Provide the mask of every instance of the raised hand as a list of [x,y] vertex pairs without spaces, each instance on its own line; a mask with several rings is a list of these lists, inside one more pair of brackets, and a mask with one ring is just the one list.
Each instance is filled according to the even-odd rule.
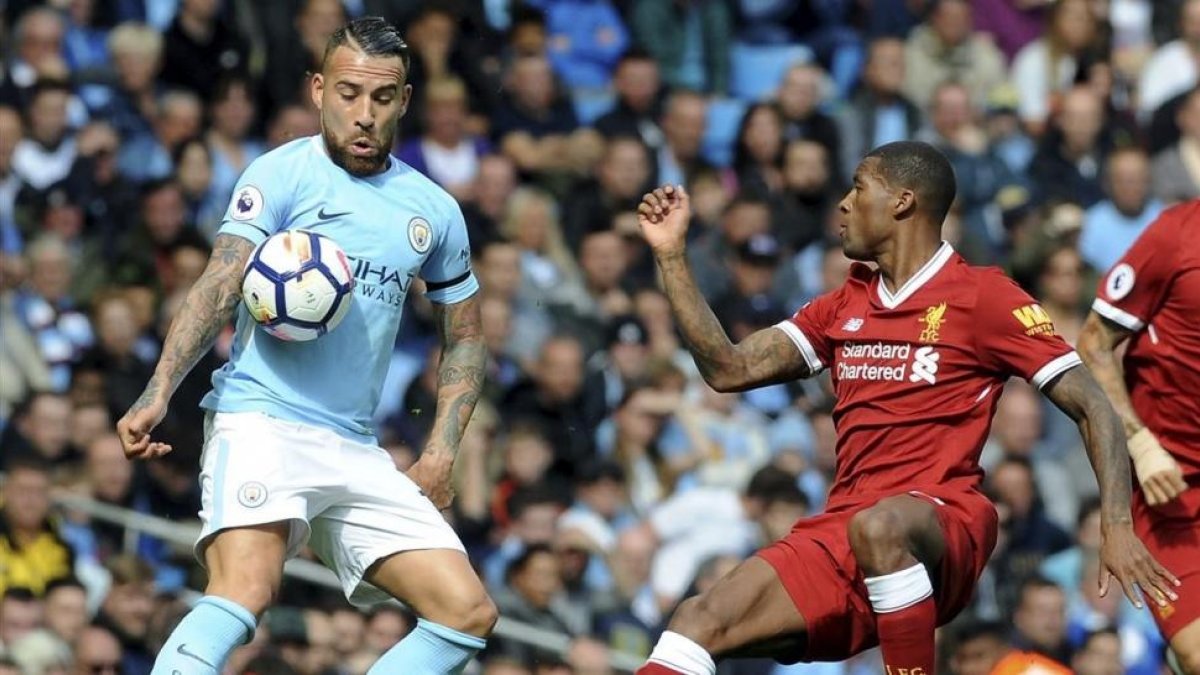
[[691,214],[688,195],[681,186],[666,185],[644,195],[638,209],[638,220],[643,236],[656,255],[681,253],[685,250],[687,229]]

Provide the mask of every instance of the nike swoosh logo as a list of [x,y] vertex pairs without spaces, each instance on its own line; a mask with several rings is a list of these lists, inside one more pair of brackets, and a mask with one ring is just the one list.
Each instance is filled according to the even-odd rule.
[[178,646],[177,651],[180,655],[193,659],[206,666],[215,670],[216,667],[201,658],[197,655],[186,650],[186,645],[182,644]]
[[346,212],[326,213],[323,207],[318,211],[317,217],[321,220],[327,220],[343,216],[348,215],[353,212]]

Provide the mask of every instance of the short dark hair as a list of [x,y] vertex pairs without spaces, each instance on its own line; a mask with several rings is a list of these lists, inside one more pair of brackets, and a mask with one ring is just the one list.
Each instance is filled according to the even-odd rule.
[[35,602],[39,600],[38,596],[30,588],[22,586],[15,586],[5,590],[2,596],[0,596],[0,601],[11,601],[23,603]]
[[46,584],[44,590],[43,597],[47,596],[51,593],[61,588],[74,588],[86,592],[86,587],[78,579],[73,576],[68,576],[55,579]]
[[516,575],[520,573],[528,566],[535,556],[543,554],[554,555],[554,551],[548,544],[542,543],[534,543],[526,546],[522,552],[514,559],[510,562],[505,571],[505,581],[510,582]]
[[911,189],[918,197],[918,207],[939,224],[944,220],[956,197],[957,187],[954,171],[948,159],[931,144],[914,141],[899,141],[886,144],[875,149],[863,159],[877,159],[877,172],[890,187]]
[[406,78],[410,68],[410,54],[408,45],[397,28],[381,17],[375,16],[368,16],[355,19],[334,31],[327,42],[322,61],[322,68],[336,49],[344,45],[370,56],[385,57],[397,57],[401,59]]
[[954,644],[956,647],[981,638],[990,638],[1002,642],[1007,642],[1009,630],[1002,622],[974,620],[960,625],[953,633]]
[[1018,606],[1024,603],[1027,593],[1032,590],[1053,589],[1062,592],[1063,590],[1061,586],[1046,577],[1039,574],[1032,574],[1021,582],[1018,588]]

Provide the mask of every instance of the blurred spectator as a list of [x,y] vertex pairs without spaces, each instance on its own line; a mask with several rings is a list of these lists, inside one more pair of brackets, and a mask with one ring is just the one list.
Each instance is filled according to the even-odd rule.
[[604,346],[601,341],[604,327],[615,317],[630,313],[632,309],[632,301],[625,287],[627,266],[624,243],[619,234],[610,229],[589,233],[581,241],[579,255],[581,292],[575,297],[568,293],[561,295],[562,299],[570,304],[570,314],[563,313],[559,318],[560,327],[578,334],[586,351],[590,353]]
[[[1070,539],[1062,529],[1046,518],[1039,494],[1039,487],[1032,463],[1024,457],[1006,457],[989,472],[987,479],[987,486],[994,499],[1003,509],[1001,523],[1006,544],[1002,551],[997,551],[989,564],[995,570],[998,583],[997,594],[1003,611],[1007,611],[1012,601],[1022,602],[1018,585],[1036,570],[1044,558],[1070,547]],[[1055,587],[1056,592],[1062,596],[1063,590]]]
[[519,56],[511,65],[506,78],[507,96],[493,117],[492,135],[503,152],[513,160],[522,172],[536,175],[570,168],[572,134],[578,129],[578,122],[571,104],[558,92],[549,63],[543,55]]
[[555,450],[554,475],[571,476],[582,461],[594,455],[594,444],[587,434],[577,432],[595,428],[603,412],[594,395],[584,389],[584,352],[578,339],[564,335],[552,337],[542,345],[538,359],[530,379],[514,388],[502,403],[509,419],[532,422],[540,429]]
[[564,221],[566,243],[574,251],[579,251],[582,240],[586,235],[611,228],[613,219],[619,212],[636,210],[642,196],[650,187],[652,163],[646,146],[635,136],[614,136],[607,141],[603,155],[595,168],[595,178],[582,183],[572,191],[571,199],[567,200]]
[[[23,587],[40,597],[50,582],[71,576],[74,556],[71,550],[59,535],[50,518],[50,475],[44,464],[36,460],[15,458],[10,455],[5,466],[6,474],[2,489],[3,505],[0,511],[0,593]],[[7,642],[7,638],[0,634],[0,642]],[[38,603],[38,615],[40,623],[41,607]]]
[[665,103],[661,125],[665,141],[659,150],[657,158],[657,185],[665,184],[693,186],[693,182],[700,172],[711,168],[700,155],[701,144],[707,128],[707,103],[701,95],[691,91],[680,89],[671,92]]
[[75,675],[114,675],[130,672],[123,670],[122,646],[112,632],[100,626],[88,626],[83,629],[74,645],[75,651]]
[[43,623],[43,604],[30,589],[22,586],[8,586],[0,596],[0,647],[12,647],[24,637],[40,629]]
[[267,100],[266,111],[278,111],[285,106],[307,100],[307,74],[319,71],[326,44],[329,38],[347,19],[345,8],[339,0],[302,0],[298,11],[289,12],[285,15],[292,19],[293,32],[284,27],[279,27],[284,38],[273,47],[268,57],[266,76],[264,80],[264,95]]
[[736,173],[740,190],[765,195],[774,195],[782,191],[783,183],[781,167],[784,146],[783,119],[779,109],[772,103],[758,103],[749,107],[740,121],[734,143],[733,169]]
[[187,89],[206,100],[214,98],[220,78],[229,73],[244,70],[247,65],[248,48],[245,41],[237,31],[222,15],[222,2],[218,0],[180,0],[174,21],[164,34],[165,45],[161,78],[169,86]]
[[133,306],[125,295],[120,293],[109,293],[98,296],[93,303],[93,324],[96,330],[97,344],[82,358],[93,362],[95,369],[105,371],[106,399],[113,413],[129,409],[140,395],[145,384],[153,373],[152,363],[139,357],[136,351],[138,335]]
[[[501,613],[537,627],[561,633],[569,632],[567,623],[561,615],[562,610],[563,592],[559,559],[547,544],[531,544],[513,560],[506,571],[503,586],[492,590],[492,596]],[[524,643],[502,638],[492,638],[488,649],[529,662],[539,659],[553,658],[553,653],[544,652]]]
[[568,303],[570,293],[577,292],[579,268],[567,245],[562,229],[559,206],[551,194],[536,188],[524,187],[515,190],[509,199],[504,219],[500,226],[500,234],[519,247],[521,251],[521,294],[530,298],[555,304]]
[[1069,89],[1075,81],[1080,64],[1089,48],[1093,46],[1097,34],[1096,17],[1088,0],[1063,0],[1050,5],[1047,15],[1045,34],[1022,48],[1013,61],[1011,75],[1013,83],[1020,95],[1019,113],[1022,120],[1033,133],[1041,134],[1054,107],[1054,98]]
[[784,318],[786,313],[769,294],[781,259],[782,250],[777,239],[768,232],[754,235],[736,247],[733,255],[729,261],[730,283],[725,293],[714,300],[712,307],[714,313],[733,340],[739,341],[747,335],[735,330],[735,325],[747,317],[746,310],[751,309],[763,313],[768,326]]
[[1168,205],[1200,197],[1200,89],[1194,89],[1186,94],[1175,116],[1181,134],[1178,140],[1154,156],[1152,162],[1152,187],[1154,196]]
[[[72,577],[67,577],[47,584],[43,602],[45,627],[51,631],[67,644],[76,645],[81,636],[86,632],[89,619],[87,604],[86,590],[80,582]],[[81,658],[77,651],[77,660]]]
[[696,487],[742,490],[757,470],[770,461],[770,451],[765,434],[765,421],[755,409],[737,396],[717,392],[706,385],[702,384],[696,386],[696,401],[677,400],[671,410],[673,418],[660,442],[661,453],[677,494]]
[[111,584],[95,618],[95,624],[110,631],[121,644],[121,672],[134,673],[149,672],[153,661],[153,655],[148,646],[147,640],[153,603],[154,570],[149,564],[135,556],[124,554],[110,559],[105,566],[111,576]]
[[509,346],[513,333],[513,309],[510,304],[495,296],[484,297],[480,304],[481,319],[484,341],[488,351],[487,373],[484,396],[489,400],[496,401],[520,379],[522,370],[519,363],[509,354]]
[[627,49],[616,65],[612,80],[615,97],[613,108],[597,119],[594,124],[595,128],[608,139],[620,136],[631,136],[640,139],[649,149],[656,150],[663,144],[663,134],[659,125],[662,97],[662,85],[658,64],[648,52],[638,47]]
[[316,135],[320,131],[318,118],[315,110],[308,106],[300,104],[289,104],[278,109],[267,128],[267,142],[266,149],[273,149],[283,144],[297,139]]
[[162,36],[146,24],[126,23],[115,27],[109,35],[108,47],[116,76],[115,88],[94,113],[109,122],[116,130],[123,142],[140,142],[153,134],[153,121],[157,116],[159,85],[156,81],[161,68],[163,48]]
[[1136,147],[1116,151],[1108,157],[1104,179],[1108,199],[1094,205],[1086,212],[1079,247],[1084,260],[1096,270],[1108,270],[1118,261],[1142,232],[1160,214],[1164,207],[1151,193],[1151,181],[1149,161],[1144,152]]
[[0,433],[12,414],[14,407],[30,396],[31,392],[48,389],[51,384],[51,373],[39,354],[39,347],[30,331],[23,322],[18,311],[15,287],[24,271],[24,262],[18,257],[0,253]]
[[483,247],[499,238],[500,223],[504,217],[509,199],[518,184],[518,179],[515,165],[506,155],[496,154],[489,154],[479,157],[474,182],[467,191],[470,197],[462,205],[472,249],[477,255]]
[[904,96],[902,89],[905,78],[905,46],[902,40],[891,38],[879,38],[870,43],[862,83],[844,107],[838,111],[839,132],[842,145],[840,166],[847,184],[860,160],[870,149],[886,143],[913,137],[921,125],[921,113],[914,103]]
[[1157,109],[1172,98],[1197,84],[1197,60],[1200,56],[1200,1],[1188,0],[1180,5],[1178,17],[1179,37],[1158,47],[1140,72],[1138,110],[1143,119],[1147,119]]
[[37,190],[42,190],[66,177],[76,157],[76,143],[68,121],[67,110],[72,91],[65,81],[41,79],[32,87],[25,113],[28,135],[18,142],[12,156],[12,169],[24,183]]
[[409,633],[415,624],[415,620],[400,607],[389,604],[382,604],[372,609],[367,616],[364,640],[366,651],[376,655],[382,654],[393,646]]
[[614,67],[630,41],[629,33],[611,0],[538,0],[529,3],[544,10],[548,35],[547,54],[555,72],[564,85],[573,90],[584,89],[600,90],[608,87]]
[[632,30],[637,42],[652,54],[659,65],[664,80],[669,86],[721,96],[727,93],[730,67],[731,17],[728,5],[720,0],[690,0],[684,3],[673,0],[644,0],[635,4],[630,19]]
[[25,635],[13,643],[9,649],[12,658],[26,675],[66,675],[72,663],[71,647],[52,633],[42,628]]
[[458,78],[465,87],[464,103],[470,103],[471,119],[464,122],[472,135],[485,132],[496,104],[497,74],[487,71],[498,69],[475,52],[475,42],[465,39],[460,28],[459,14],[464,3],[454,4],[404,2],[418,11],[404,32],[410,48],[410,69],[406,79],[413,88],[405,124],[406,128],[414,129],[413,137],[428,131],[426,126],[432,118],[427,106],[433,83],[446,78]]
[[72,409],[72,403],[65,395],[46,391],[32,393],[13,411],[13,424],[5,430],[3,446],[5,466],[19,459],[27,459],[48,464],[55,468],[62,468],[79,458],[74,449],[70,447],[70,424]]
[[649,364],[649,335],[645,326],[634,314],[623,314],[613,317],[606,327],[606,335],[602,351],[597,352],[589,364],[592,378],[597,379],[604,392],[604,398],[607,409],[612,410],[624,399],[625,393],[629,388],[645,380]]
[[799,251],[822,238],[826,222],[840,196],[833,164],[834,157],[826,146],[817,141],[798,138],[787,143],[783,155],[783,191],[774,204],[773,230],[786,251],[794,253]]
[[[1115,652],[1116,662],[1110,667],[1117,673],[1127,673],[1131,675],[1149,675],[1161,672],[1162,660],[1159,656],[1166,645],[1148,617],[1141,617],[1126,604],[1123,594],[1115,589],[1104,596],[1100,595],[1101,568],[1099,558],[1084,561],[1083,574],[1072,602],[1068,602],[1067,621],[1068,643],[1076,650],[1083,649],[1097,631],[1111,630],[1117,644]],[[1092,645],[1103,652],[1108,645]]]
[[107,44],[108,26],[103,25],[102,7],[99,12],[94,0],[71,1],[65,12],[66,30],[63,41],[63,55],[69,68],[74,72],[86,75],[106,67],[108,59]]
[[1045,579],[1035,576],[1022,583],[1018,592],[1018,601],[1013,614],[1013,644],[1019,649],[1027,649],[1044,655],[1064,665],[1070,663],[1070,648],[1067,642],[1066,603],[1063,589]]
[[16,663],[6,656],[0,656],[0,675],[23,675],[20,667]]
[[957,178],[957,207],[961,212],[964,223],[964,237],[970,241],[973,249],[985,251],[987,259],[973,262],[996,262],[1005,251],[1007,240],[997,199],[1001,191],[1018,180],[991,147],[986,133],[980,125],[978,112],[966,87],[953,82],[946,82],[937,86],[932,94],[929,118],[932,126],[921,135],[945,154],[950,161]]
[[202,128],[203,116],[203,103],[195,95],[185,90],[171,90],[163,94],[158,101],[156,115],[153,119],[153,134],[140,134],[125,140],[118,156],[118,168],[125,177],[137,183],[168,178],[172,172],[171,158],[173,153],[184,141],[199,134]]
[[495,298],[509,305],[512,311],[513,324],[506,350],[519,363],[526,366],[532,362],[539,352],[541,346],[553,329],[546,311],[535,293],[522,293],[522,254],[519,247],[506,241],[487,242],[478,248],[476,270],[479,277],[483,297]]
[[[787,69],[778,89],[776,100],[783,118],[785,139],[792,141],[799,139],[811,140],[822,145],[828,153],[829,161],[837,162],[841,159],[839,128],[834,118],[822,110],[822,106],[829,97],[827,78],[821,68],[813,64],[794,64]],[[829,167],[840,177],[841,173],[836,164]]]
[[1030,179],[1044,201],[1068,201],[1089,208],[1103,198],[1101,174],[1107,155],[1112,149],[1103,131],[1105,126],[1103,103],[1091,89],[1077,86],[1064,94],[1052,128],[1047,131],[1040,147],[1029,167]]
[[1088,298],[1087,281],[1090,281],[1083,260],[1075,246],[1063,245],[1049,254],[1045,261],[1037,285],[1037,298],[1051,318],[1058,334],[1070,344],[1074,345],[1085,317],[1083,310]]
[[750,194],[741,194],[724,209],[719,228],[702,233],[694,244],[690,247],[689,260],[699,288],[706,298],[714,301],[729,289],[731,274],[728,262],[738,248],[757,235],[768,234],[771,228],[771,212],[769,204],[761,197]]
[[1005,60],[989,34],[975,31],[971,3],[966,0],[938,0],[924,23],[910,33],[906,43],[905,94],[916,105],[923,108],[929,105],[937,86],[949,81],[959,82],[969,87],[972,101],[977,105],[981,104],[992,90],[1006,80]]
[[[214,81],[212,95],[205,99],[210,101],[209,110],[211,125],[205,139],[210,150],[212,171],[211,186],[215,201],[223,206],[228,202],[238,177],[249,164],[266,150],[260,141],[249,137],[255,121],[256,111],[251,82],[242,76],[230,75]],[[210,2],[213,0],[192,0],[196,2]]]
[[469,134],[467,130],[468,101],[466,87],[460,79],[449,75],[429,82],[425,90],[425,115],[424,134],[405,143],[397,150],[397,157],[413,168],[430,177],[459,200],[469,200],[480,170],[480,160],[492,150],[486,139]]
[[187,221],[193,223],[202,234],[209,240],[215,239],[216,232],[229,200],[227,195],[218,194],[213,183],[213,155],[209,147],[201,139],[195,138],[184,142],[177,148],[173,158],[173,163],[176,168],[174,178],[178,181],[186,203]]
[[649,656],[656,630],[663,617],[649,585],[650,572],[656,544],[654,536],[645,528],[632,528],[621,532],[617,537],[608,561],[614,584],[608,593],[599,593],[596,598],[597,612],[593,634],[606,640],[611,649],[632,654]]
[[1076,675],[1122,675],[1131,672],[1122,666],[1122,655],[1123,647],[1120,636],[1115,629],[1103,628],[1087,634],[1071,660],[1072,670]]
[[[4,67],[0,75],[0,103],[25,109],[29,107],[31,94],[40,80],[63,80],[69,75],[68,67],[62,56],[66,25],[59,11],[51,7],[33,6],[20,16],[12,26],[13,51],[5,56]],[[84,118],[76,117],[75,122],[82,122]]]
[[12,161],[18,142],[23,138],[23,126],[20,114],[14,107],[0,105],[0,250],[9,253],[18,252],[20,247],[20,237],[17,232],[15,218],[15,200],[24,185],[23,179],[14,171]]

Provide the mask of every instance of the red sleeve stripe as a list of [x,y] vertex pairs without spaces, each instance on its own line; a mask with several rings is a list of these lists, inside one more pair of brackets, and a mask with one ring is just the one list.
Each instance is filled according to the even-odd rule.
[[775,325],[787,335],[800,351],[812,374],[818,373],[825,367],[808,338],[804,334],[796,325],[789,320],[785,320]]
[[1097,297],[1093,302],[1092,307],[1093,311],[1105,318],[1132,331],[1141,331],[1145,326],[1145,322],[1134,315],[1123,310]]
[[1029,380],[1031,384],[1040,389],[1062,373],[1083,363],[1080,358],[1074,350],[1053,359],[1040,368]]

